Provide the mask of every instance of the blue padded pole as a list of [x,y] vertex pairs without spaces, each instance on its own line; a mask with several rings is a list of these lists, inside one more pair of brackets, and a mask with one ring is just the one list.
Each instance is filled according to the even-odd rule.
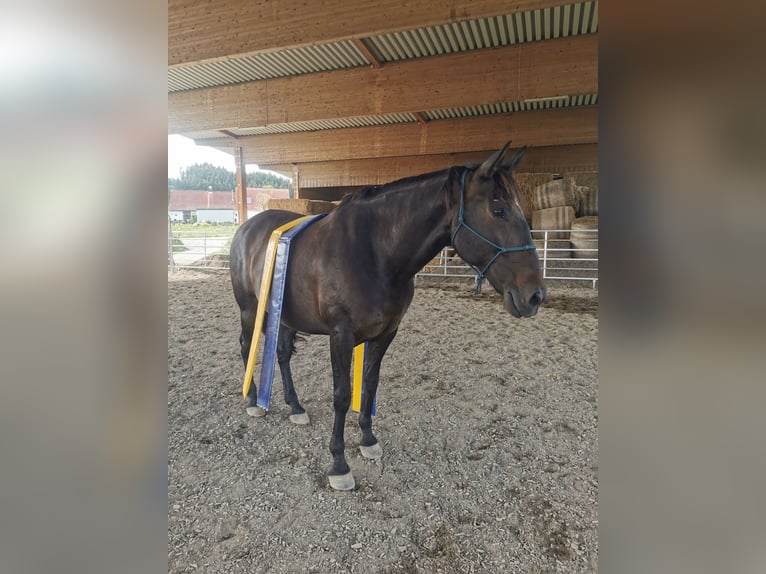
[[271,392],[273,383],[280,322],[287,267],[287,255],[289,251],[289,241],[283,241],[281,237],[278,245],[274,272],[271,289],[271,295],[269,299],[268,315],[260,377],[258,388],[257,406],[269,411]]
[[289,257],[290,244],[291,240],[307,227],[327,214],[320,214],[284,232],[279,240],[274,268],[268,308],[268,320],[266,329],[262,364],[256,404],[265,410],[269,410],[276,360],[276,352],[278,341],[278,335],[281,318]]

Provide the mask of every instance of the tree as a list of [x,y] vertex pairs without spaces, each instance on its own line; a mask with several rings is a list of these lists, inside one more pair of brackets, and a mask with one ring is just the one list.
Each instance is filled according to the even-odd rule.
[[181,171],[180,177],[177,181],[178,189],[201,190],[211,189],[215,191],[232,191],[235,187],[235,177],[233,173],[222,167],[215,166],[209,163],[194,164]]
[[[235,174],[221,167],[215,166],[209,163],[192,165],[181,171],[180,178],[168,178],[168,189],[206,190],[211,189],[215,191],[232,191],[236,188]],[[247,187],[263,187],[286,188],[292,190],[292,180],[272,173],[258,171],[253,173],[248,173],[246,183]]]
[[247,187],[269,187],[286,189],[285,188],[292,190],[292,181],[289,179],[275,174],[261,171],[247,174]]

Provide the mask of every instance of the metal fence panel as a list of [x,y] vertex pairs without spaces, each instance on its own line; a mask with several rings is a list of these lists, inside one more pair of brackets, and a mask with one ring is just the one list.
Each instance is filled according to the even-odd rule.
[[[537,247],[544,279],[548,281],[569,281],[590,283],[594,289],[598,281],[598,229],[588,230],[577,230],[577,240],[572,242],[572,230],[533,230],[532,235]],[[229,250],[233,232],[227,233],[213,229],[196,232],[176,231],[169,227],[168,244],[168,268],[172,271],[179,269],[212,269],[225,271],[229,269]],[[460,258],[452,247],[445,247],[439,254],[423,267],[416,277],[435,277],[459,280],[477,277],[475,272]]]

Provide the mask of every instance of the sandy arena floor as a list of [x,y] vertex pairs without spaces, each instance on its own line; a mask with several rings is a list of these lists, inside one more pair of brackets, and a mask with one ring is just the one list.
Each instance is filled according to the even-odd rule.
[[357,448],[360,436],[355,414],[350,413],[346,429],[346,453],[358,486],[352,492],[334,492],[325,476],[331,462],[328,446],[332,422],[332,384],[327,337],[315,336],[300,344],[292,363],[298,396],[312,419],[309,427],[290,424],[277,372],[270,414],[261,420],[247,417],[241,395],[243,368],[239,352],[239,317],[227,273],[176,272],[168,275],[168,420],[169,428],[168,571],[172,573],[433,572],[592,572],[598,568],[597,521],[597,290],[549,285],[549,298],[535,319],[512,319],[494,295],[474,296],[466,286],[420,287],[383,364],[373,429],[385,452],[382,461],[363,460]]

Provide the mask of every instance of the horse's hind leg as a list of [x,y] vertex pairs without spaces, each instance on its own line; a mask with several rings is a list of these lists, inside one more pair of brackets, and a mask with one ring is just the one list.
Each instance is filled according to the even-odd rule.
[[297,333],[294,329],[290,329],[284,325],[280,325],[277,348],[277,358],[283,383],[284,397],[285,402],[291,407],[292,413],[290,416],[290,421],[296,424],[309,424],[309,418],[304,409],[300,404],[294,386],[290,365],[291,358],[295,351],[295,341]]
[[381,363],[384,355],[396,335],[396,331],[368,343],[367,356],[363,379],[364,395],[358,420],[362,434],[360,450],[365,458],[378,459],[382,457],[382,449],[377,439],[372,432],[372,410],[373,400],[377,391]]
[[[254,329],[255,317],[257,304],[241,310],[241,333],[240,337],[241,355],[246,370]],[[257,406],[257,385],[254,376],[248,392],[246,411],[248,415],[256,417],[261,417],[267,414],[265,410]]]
[[333,405],[335,413],[334,423],[330,443],[330,451],[333,456],[333,465],[329,474],[330,486],[337,490],[352,490],[355,485],[354,477],[347,463],[344,452],[345,448],[344,434],[346,417],[351,401],[351,388],[350,371],[354,342],[353,334],[350,329],[337,326],[330,335],[330,345],[334,388]]

